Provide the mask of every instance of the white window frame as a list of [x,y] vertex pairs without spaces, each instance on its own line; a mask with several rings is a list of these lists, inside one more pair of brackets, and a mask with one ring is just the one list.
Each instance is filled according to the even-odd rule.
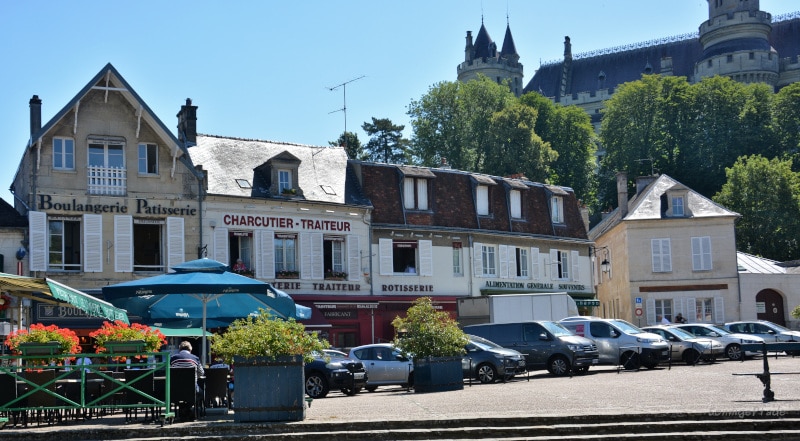
[[521,192],[518,190],[512,190],[509,192],[510,200],[510,207],[511,217],[514,219],[522,219],[521,204]]
[[[159,175],[158,158],[158,148],[157,144],[151,143],[139,143],[138,146],[137,157],[138,173],[141,175]],[[151,165],[154,169],[150,172],[150,167]]]
[[71,171],[75,170],[75,150],[74,146],[75,144],[74,139],[66,137],[53,137],[53,170],[67,170]]
[[[166,253],[168,253],[167,246],[166,229],[166,225],[165,221],[151,221],[148,219],[134,219],[132,227],[132,242],[133,246],[132,250],[134,261],[133,271],[137,272],[144,271],[142,272],[156,271],[161,272],[165,271],[165,266],[168,266]],[[157,251],[158,249],[157,260],[152,264],[144,264],[136,262],[136,257],[141,250],[137,249],[148,241],[137,236],[140,234],[139,229],[154,226],[157,230],[158,236]]]
[[478,215],[487,216],[490,214],[489,207],[489,189],[487,185],[478,185],[476,189],[476,209]]
[[[48,257],[48,269],[56,271],[80,271],[82,267],[81,254],[82,256],[82,249],[81,223],[79,218],[56,218],[54,219],[48,219],[47,225]],[[66,254],[67,238],[65,234],[67,227],[66,223],[70,223],[70,228],[78,228],[77,234],[72,234],[73,237],[77,238],[77,243],[72,243],[75,254],[77,254],[77,262],[66,263]],[[61,225],[61,232],[54,231],[54,225]],[[60,246],[56,247],[53,240],[60,238]]]
[[552,196],[550,201],[551,215],[551,219],[552,223],[557,224],[564,224],[563,201],[562,197],[558,196]]
[[692,259],[692,265],[693,271],[709,271],[713,269],[711,243],[709,236],[703,236],[701,237],[691,237]]
[[429,210],[428,199],[428,179],[422,178],[405,177],[403,181],[404,193],[404,201],[403,201],[405,209],[414,210]]
[[666,317],[670,322],[673,322],[674,315],[673,300],[671,299],[654,299],[654,305],[656,316]]
[[481,274],[485,277],[497,277],[497,250],[496,246],[492,245],[481,245],[481,254],[482,270]]
[[[274,260],[275,272],[288,271],[299,271],[298,266],[298,255],[299,243],[297,235],[291,234],[286,234],[276,233],[273,244],[274,246]],[[292,243],[293,247],[286,246],[288,243]]]
[[282,194],[285,190],[289,190],[293,189],[292,178],[292,174],[291,170],[287,169],[278,169],[278,194]]
[[651,240],[651,252],[652,272],[672,272],[671,263],[671,242],[669,238],[655,238]]
[[516,277],[520,278],[529,279],[529,261],[528,248],[516,247],[515,252],[516,263],[515,274]]
[[463,261],[463,247],[461,242],[453,242],[452,249],[453,255],[453,275],[461,278],[464,274]]
[[551,255],[553,259],[552,266],[552,274],[551,279],[556,280],[570,280],[570,273],[571,269],[570,260],[570,252],[563,250],[551,250]]
[[[118,168],[125,169],[125,142],[120,140],[89,139],[88,144],[88,163],[90,166],[106,168]],[[92,148],[97,148],[93,146],[103,146],[103,164],[92,164],[91,159],[93,156],[91,152]],[[110,158],[118,156],[122,163],[121,165],[111,165]],[[109,146],[114,146],[114,155],[110,154]],[[119,150],[119,155],[115,152]]]
[[685,211],[684,210],[684,196],[674,196],[671,198],[672,206],[672,216],[684,216]]

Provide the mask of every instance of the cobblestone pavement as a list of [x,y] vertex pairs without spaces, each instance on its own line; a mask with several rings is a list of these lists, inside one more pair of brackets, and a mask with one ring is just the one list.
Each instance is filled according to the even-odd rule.
[[[414,422],[468,419],[519,418],[558,416],[590,416],[601,419],[603,415],[688,413],[728,419],[764,415],[797,415],[800,411],[800,375],[780,375],[784,373],[800,373],[800,358],[771,356],[769,360],[775,401],[762,403],[763,386],[756,376],[735,376],[734,373],[760,373],[763,369],[762,359],[758,358],[740,362],[725,361],[688,366],[681,363],[650,370],[620,371],[612,367],[593,367],[588,374],[571,377],[553,377],[544,372],[534,372],[528,377],[516,378],[506,383],[465,385],[463,390],[438,393],[417,394],[397,387],[382,387],[373,393],[365,392],[350,397],[333,391],[326,398],[314,400],[307,412],[305,420],[287,424],[315,426],[337,423],[365,423],[402,425]],[[72,422],[60,425],[22,428],[4,428],[0,434],[0,439],[15,433],[67,433],[71,431],[89,431],[124,427],[145,429],[158,424],[126,423],[119,413],[113,416],[82,422]],[[192,431],[233,423],[233,414],[211,409],[205,418],[192,422],[175,422],[172,426],[183,426]]]

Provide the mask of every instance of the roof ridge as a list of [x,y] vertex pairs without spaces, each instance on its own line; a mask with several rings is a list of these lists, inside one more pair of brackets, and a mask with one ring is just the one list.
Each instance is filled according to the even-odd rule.
[[203,136],[213,138],[222,139],[226,139],[242,141],[253,142],[264,142],[273,144],[303,147],[329,149],[344,148],[340,146],[320,146],[307,144],[303,144],[283,141],[277,141],[264,139],[252,138],[247,138],[231,136],[218,135],[212,134],[198,133],[197,136]]

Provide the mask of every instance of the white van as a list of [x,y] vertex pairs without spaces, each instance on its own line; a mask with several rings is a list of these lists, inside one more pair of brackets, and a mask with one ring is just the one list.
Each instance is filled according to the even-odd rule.
[[641,366],[651,369],[657,366],[660,362],[669,360],[669,344],[658,335],[646,332],[624,320],[618,319],[606,319],[598,317],[584,316],[575,316],[563,319],[559,323],[578,335],[592,339],[596,343],[599,354],[599,364],[621,365],[626,369],[637,369]]

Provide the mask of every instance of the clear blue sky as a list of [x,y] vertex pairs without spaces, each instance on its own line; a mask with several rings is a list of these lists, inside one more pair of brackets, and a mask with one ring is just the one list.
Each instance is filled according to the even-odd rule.
[[[162,121],[174,131],[180,106],[190,97],[198,108],[199,133],[317,145],[337,139],[345,128],[343,88],[328,89],[362,76],[346,86],[347,130],[357,133],[363,144],[368,140],[360,125],[374,117],[406,125],[406,137],[411,135],[406,106],[441,81],[455,81],[457,65],[463,61],[466,30],[477,34],[482,18],[492,39],[501,46],[508,19],[525,74],[523,81],[526,85],[540,64],[562,58],[564,36],[570,35],[574,54],[693,32],[707,16],[707,0],[652,1],[632,0],[486,0],[244,1],[172,0],[168,1],[0,0],[0,86],[0,131],[4,136],[3,159],[0,163],[0,197],[13,204],[9,189],[29,136],[29,100],[34,93],[43,100],[42,123],[49,121],[106,63],[112,63]],[[761,9],[776,15],[800,10],[800,3],[788,0],[761,0]]]

